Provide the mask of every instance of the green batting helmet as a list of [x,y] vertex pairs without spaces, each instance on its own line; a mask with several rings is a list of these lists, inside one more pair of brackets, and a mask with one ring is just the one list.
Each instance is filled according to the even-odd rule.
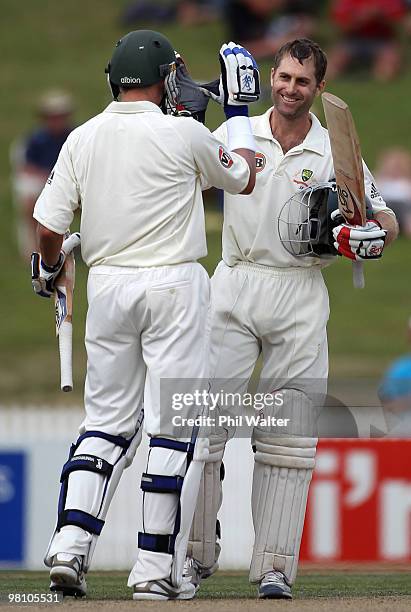
[[137,30],[129,33],[118,41],[111,59],[106,69],[108,80],[114,99],[117,99],[120,92],[120,87],[132,87],[141,88],[150,86],[164,79],[170,71],[170,64],[175,61],[175,54],[174,49],[169,40],[161,33],[149,30]]

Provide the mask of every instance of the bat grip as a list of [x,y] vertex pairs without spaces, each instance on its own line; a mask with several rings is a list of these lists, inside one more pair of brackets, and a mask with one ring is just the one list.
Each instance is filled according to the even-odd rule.
[[353,284],[354,288],[361,289],[365,287],[365,283],[363,267],[363,262],[359,261],[354,261],[352,265],[353,267]]
[[59,338],[60,367],[61,377],[61,389],[65,392],[70,392],[73,388],[72,365],[72,323],[68,321],[64,321],[61,325],[58,338]]

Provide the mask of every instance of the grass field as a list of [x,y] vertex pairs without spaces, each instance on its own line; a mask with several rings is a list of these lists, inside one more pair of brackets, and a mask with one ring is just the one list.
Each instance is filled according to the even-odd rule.
[[[104,67],[112,51],[113,44],[126,30],[119,22],[120,11],[127,1],[97,0],[63,0],[51,3],[46,0],[25,3],[24,10],[13,0],[2,0],[2,42],[3,46],[2,81],[4,94],[0,100],[0,259],[2,263],[0,305],[0,400],[4,405],[19,402],[42,403],[80,402],[85,366],[83,341],[86,306],[85,291],[86,270],[78,265],[75,313],[75,391],[70,398],[61,396],[57,390],[58,366],[51,305],[35,297],[31,291],[28,266],[19,260],[15,240],[15,215],[10,194],[8,152],[11,142],[34,126],[34,109],[37,96],[49,87],[62,86],[72,91],[77,101],[76,122],[81,123],[104,108],[110,99],[105,80]],[[404,330],[411,303],[411,285],[408,281],[411,243],[400,239],[384,256],[383,261],[366,265],[366,289],[361,292],[352,289],[350,264],[340,261],[324,273],[330,290],[331,316],[329,327],[331,374],[335,376],[372,376],[378,379],[389,361],[407,350]],[[372,168],[379,151],[384,147],[394,145],[410,146],[411,106],[409,102],[411,75],[408,70],[394,84],[382,86],[357,76],[329,84],[329,89],[349,101],[356,119],[365,157]],[[173,24],[165,26],[142,23],[134,27],[159,27],[168,35],[186,58],[195,78],[213,78],[218,69],[217,51],[225,35],[222,23],[183,29]],[[209,255],[204,264],[211,272],[221,253],[218,215],[214,200],[209,198],[206,204],[211,220],[208,236]],[[224,119],[217,105],[210,104],[207,121],[210,128],[217,126]],[[323,23],[320,39],[327,46],[334,33]],[[270,106],[267,98],[252,109],[254,115]],[[270,64],[266,62],[261,65],[263,81],[267,84]]]
[[[304,572],[299,577],[293,589],[294,599],[329,598],[346,598],[411,597],[411,580],[408,572],[394,573],[371,573],[331,572],[309,573]],[[246,574],[237,572],[233,573],[224,572],[203,582],[197,599],[256,599],[256,587],[249,584]],[[129,600],[131,591],[126,586],[127,574],[116,572],[91,572],[88,578],[89,593],[87,600],[105,600],[116,601]],[[9,593],[44,593],[48,591],[48,575],[44,572],[0,572],[0,594],[2,599]]]

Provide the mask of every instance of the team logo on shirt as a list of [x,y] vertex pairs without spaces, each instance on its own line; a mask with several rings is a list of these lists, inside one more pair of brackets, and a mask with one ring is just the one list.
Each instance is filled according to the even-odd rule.
[[233,164],[233,160],[229,154],[224,148],[224,147],[220,146],[219,149],[219,159],[222,166],[226,168],[230,168]]
[[262,171],[265,167],[266,163],[266,158],[264,154],[256,151],[255,155],[256,171],[258,173]]
[[306,182],[312,177],[313,173],[313,171],[307,169],[303,169],[301,175],[302,180],[305,182]]
[[299,170],[294,174],[293,178],[293,182],[298,185],[298,188],[301,189],[305,188],[312,183],[311,182],[310,178],[311,179],[314,173],[312,170],[306,169],[302,169],[304,170]]

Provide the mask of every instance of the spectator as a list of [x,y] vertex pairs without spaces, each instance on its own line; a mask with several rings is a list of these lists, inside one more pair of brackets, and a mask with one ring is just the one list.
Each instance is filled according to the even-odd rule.
[[225,0],[168,0],[159,4],[143,0],[139,0],[126,6],[121,18],[123,24],[127,25],[134,24],[144,21],[167,22],[176,20],[183,25],[189,26],[212,21],[217,19],[219,7]]
[[323,4],[322,0],[226,0],[224,13],[226,22],[229,29],[228,37],[244,44],[257,59],[262,59],[272,57],[281,45],[291,39],[311,37],[315,31],[316,17]]
[[401,49],[397,34],[397,26],[406,15],[406,8],[403,0],[334,0],[331,4],[331,18],[337,27],[339,34],[339,40],[329,55],[329,65],[328,74],[329,78],[336,78],[354,65],[371,67],[374,77],[381,81],[387,81],[392,79],[398,74],[401,64]]
[[25,138],[12,142],[11,151],[12,179],[15,203],[18,211],[18,224],[17,228],[19,249],[22,257],[27,258],[36,247],[35,223],[32,216],[35,203],[48,177],[56,162],[62,146],[73,127],[72,122],[73,102],[72,98],[68,93],[59,90],[47,91],[40,99],[38,106],[39,126]]
[[408,150],[401,148],[391,148],[382,152],[377,162],[375,173],[375,177],[379,188],[383,197],[387,204],[395,213],[399,222],[400,232],[411,239],[411,154]]
[[[411,352],[399,358],[393,362],[385,373],[379,389],[379,396],[383,406],[388,427],[388,435],[411,436]],[[407,332],[409,345],[411,342],[411,316],[408,322],[408,327]]]

